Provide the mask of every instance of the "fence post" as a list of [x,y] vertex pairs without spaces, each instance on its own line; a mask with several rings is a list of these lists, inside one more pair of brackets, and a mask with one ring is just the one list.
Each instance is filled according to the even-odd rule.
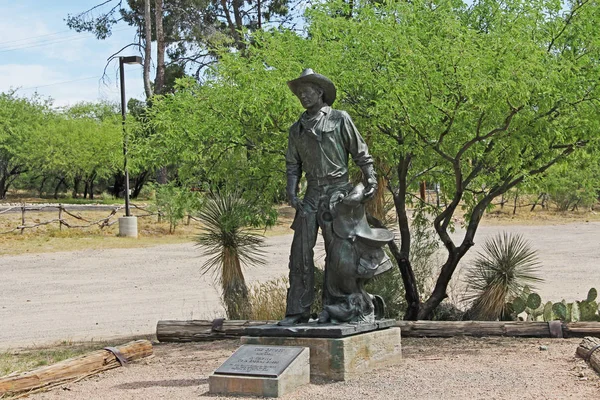
[[20,234],[22,235],[24,233],[25,219],[25,215],[26,209],[24,203],[21,207],[22,214],[21,217],[21,226],[22,226]]
[[58,217],[59,221],[59,230],[62,231],[62,204],[59,203],[59,207],[58,205],[59,211]]

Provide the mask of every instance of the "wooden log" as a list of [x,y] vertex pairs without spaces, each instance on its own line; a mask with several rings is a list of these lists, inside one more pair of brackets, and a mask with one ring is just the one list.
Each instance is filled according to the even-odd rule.
[[596,336],[600,336],[600,322],[573,322],[569,323],[563,324],[563,330],[565,334],[565,337],[575,337]]
[[549,323],[545,322],[515,321],[398,321],[397,326],[401,328],[402,336],[431,337],[478,336],[546,337],[581,337],[591,335],[600,335],[600,322],[584,322],[562,323],[557,321],[559,333],[562,326],[562,335],[555,336],[551,333]]
[[[472,336],[476,337],[491,336],[526,337],[538,337],[542,338],[557,337],[580,337],[592,335],[600,336],[600,322],[556,323],[555,334],[551,332],[549,323],[545,322],[513,321],[397,321],[396,326],[400,327],[403,336],[410,337],[439,337]],[[242,336],[246,327],[265,324],[272,324],[277,321],[265,321],[225,320],[219,319],[214,321],[205,320],[175,321],[171,320],[159,321],[157,327],[157,339],[162,342],[194,342],[236,338]]]
[[600,339],[595,337],[585,337],[579,345],[576,351],[577,355],[578,355],[589,363],[596,372],[600,373]]
[[199,320],[181,321],[169,320],[159,321],[157,325],[157,339],[161,342],[197,342],[237,338],[243,335],[246,327],[260,325],[276,323],[278,321],[259,321],[214,319],[216,320]]
[[[49,388],[115,368],[121,365],[114,353],[108,350],[100,350],[31,371],[13,374],[0,378],[0,399],[4,394],[11,395],[23,392]],[[146,340],[137,340],[115,348],[122,356],[128,362],[153,355],[152,344]]]
[[396,325],[401,328],[402,336],[413,337],[443,337],[466,336],[503,336],[526,337],[551,337],[547,322],[498,321],[398,321]]

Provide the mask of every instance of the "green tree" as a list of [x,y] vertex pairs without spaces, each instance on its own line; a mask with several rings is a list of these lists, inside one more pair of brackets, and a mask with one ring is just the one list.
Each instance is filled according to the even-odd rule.
[[38,139],[32,147],[29,165],[44,176],[57,176],[61,180],[72,183],[74,198],[80,191],[80,184],[84,183],[85,187],[84,192],[93,200],[94,184],[99,178],[105,178],[111,175],[115,171],[122,169],[122,130],[119,116],[114,105],[103,103],[81,103],[61,111],[55,111],[48,117],[44,135]]
[[[494,198],[547,172],[550,167],[596,138],[600,125],[598,116],[600,40],[593,32],[600,16],[599,3],[591,0],[570,2],[563,11],[561,3],[481,0],[469,6],[457,0],[352,4],[332,1],[309,10],[306,36],[283,30],[255,33],[245,53],[225,53],[201,86],[184,81],[174,95],[160,99],[164,112],[154,115],[151,122],[161,126],[157,147],[174,156],[204,161],[203,180],[246,180],[248,191],[262,196],[277,193],[269,181],[283,187],[283,159],[288,127],[302,110],[284,84],[306,66],[333,78],[338,88],[337,108],[349,110],[378,160],[379,173],[385,175],[399,221],[400,244],[392,243],[390,249],[399,266],[406,292],[407,319],[428,318],[443,299],[458,263],[472,246],[481,219]],[[447,253],[431,295],[419,293],[410,259],[411,233],[407,209],[421,201],[413,195],[419,180],[441,183],[442,205],[422,205],[433,218],[432,225]],[[450,235],[455,218],[465,215],[465,235],[457,243]],[[182,133],[194,144],[189,147],[175,138]]]
[[7,93],[0,93],[0,199],[5,199],[9,188],[20,175],[30,170],[33,153],[32,149],[40,138],[43,137],[44,129],[49,111],[48,102],[36,97],[29,99],[18,97],[12,92]]

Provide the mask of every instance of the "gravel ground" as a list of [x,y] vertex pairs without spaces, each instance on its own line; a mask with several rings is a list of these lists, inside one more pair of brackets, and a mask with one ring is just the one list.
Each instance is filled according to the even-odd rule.
[[[580,339],[552,339],[472,338],[426,339],[404,338],[402,342],[404,359],[399,365],[375,371],[349,382],[311,384],[285,396],[286,400],[326,399],[331,400],[364,399],[498,399],[565,399],[590,400],[600,398],[600,378],[585,362],[573,356]],[[31,395],[32,399],[119,399],[187,399],[194,398],[239,399],[244,397],[221,397],[208,394],[208,377],[238,346],[237,340],[204,344],[160,344],[155,346],[155,356],[126,368],[119,368],[77,383],[67,384],[50,392]],[[543,351],[539,349],[541,345],[548,347]]]
[[[210,276],[201,276],[199,268],[203,261],[198,249],[190,243],[146,248],[92,250],[12,256],[0,256],[0,349],[47,344],[65,340],[95,340],[129,336],[142,336],[154,333],[157,321],[167,319],[210,319],[224,315],[217,291]],[[486,237],[505,231],[522,234],[539,252],[545,282],[539,285],[538,291],[544,300],[560,301],[563,297],[569,301],[585,298],[590,287],[600,288],[600,222],[557,225],[529,226],[520,225],[500,226],[483,226],[478,230],[475,247],[465,256],[464,263],[473,257]],[[292,235],[267,237],[265,250],[268,255],[267,265],[245,270],[248,282],[263,281],[287,274],[287,266]],[[323,254],[322,244],[318,244],[317,254]],[[460,271],[456,272],[455,281],[460,282]]]

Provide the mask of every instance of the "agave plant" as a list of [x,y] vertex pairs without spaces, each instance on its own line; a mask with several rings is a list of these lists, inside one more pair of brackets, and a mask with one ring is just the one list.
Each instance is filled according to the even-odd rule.
[[201,270],[203,274],[212,273],[214,279],[222,287],[222,299],[229,319],[246,319],[250,318],[251,311],[248,299],[248,290],[241,266],[259,265],[265,262],[263,254],[260,248],[265,238],[245,227],[245,222],[249,214],[253,212],[251,204],[247,201],[237,192],[227,192],[219,194],[211,194],[207,196],[206,202],[199,214],[199,218],[204,226],[201,232],[196,238],[197,245],[203,249],[203,255],[211,257],[202,265]]
[[467,284],[467,293],[466,300],[472,303],[470,314],[473,319],[490,320],[501,318],[506,301],[518,297],[526,285],[531,286],[544,280],[539,275],[539,263],[536,252],[526,240],[520,235],[511,235],[505,232],[485,241],[483,251],[478,253],[476,258],[471,265],[466,274]]

